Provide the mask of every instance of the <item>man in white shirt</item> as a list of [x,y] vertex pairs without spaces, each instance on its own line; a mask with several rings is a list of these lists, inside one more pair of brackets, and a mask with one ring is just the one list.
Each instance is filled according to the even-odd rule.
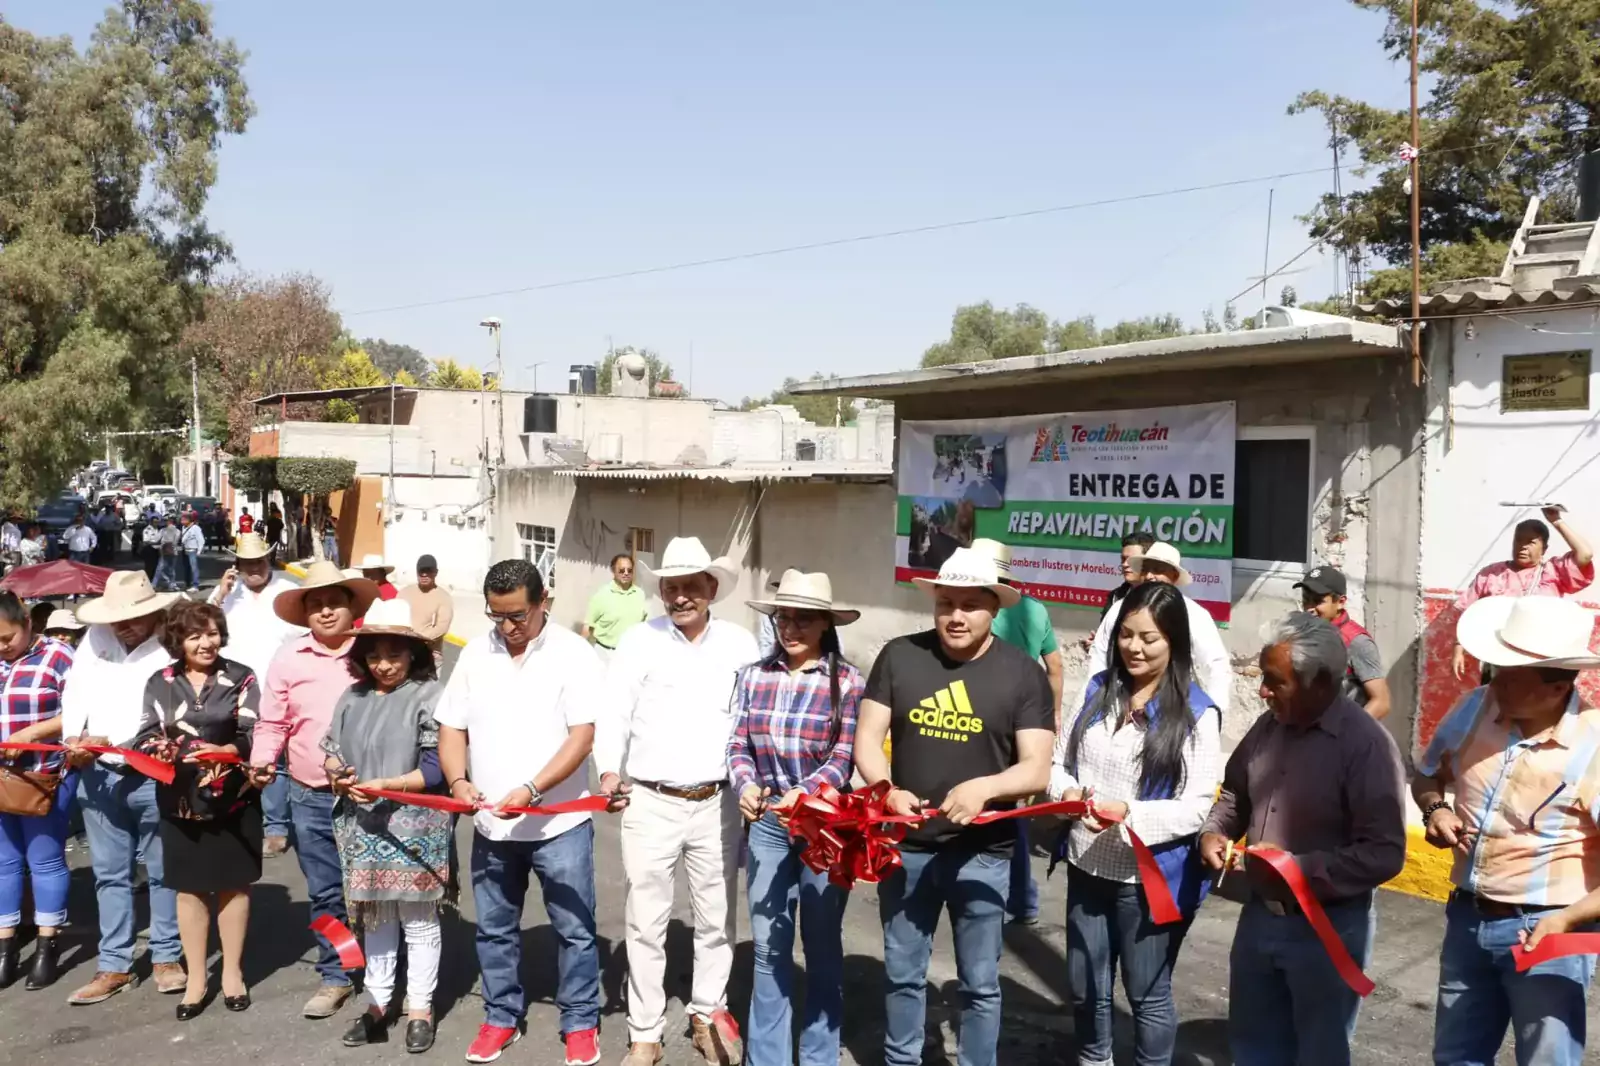
[[[263,686],[272,660],[287,641],[306,634],[307,630],[283,621],[274,611],[274,603],[280,594],[297,586],[274,570],[272,563],[272,549],[258,534],[242,534],[233,550],[234,565],[225,572],[207,601],[223,610],[228,626],[227,657],[249,666]],[[270,858],[287,852],[291,820],[288,798],[289,777],[280,758],[279,774],[262,789],[264,838],[263,855]]]
[[[441,770],[455,798],[507,808],[564,802],[588,797],[588,768],[603,677],[600,661],[583,637],[547,621],[543,579],[532,563],[517,559],[496,563],[485,577],[486,611],[495,628],[469,642],[462,651],[434,715],[440,730],[438,751]],[[568,1065],[599,1062],[600,970],[596,939],[592,817],[587,812],[528,818],[484,811],[476,815],[470,874],[477,913],[477,946],[487,1019],[467,1053],[468,1062],[491,1062],[521,1035],[527,1003],[520,976],[523,909],[530,876],[538,878],[547,915],[559,943],[556,999]]]
[[22,535],[18,517],[14,512],[10,512],[0,526],[0,557],[3,557],[4,565],[7,570],[19,565]]
[[92,627],[84,645],[95,652],[76,657],[62,693],[62,741],[69,746],[68,764],[81,769],[78,791],[95,877],[100,930],[99,960],[95,978],[68,998],[71,1005],[97,1004],[135,983],[132,973],[135,942],[134,874],[141,857],[147,870],[151,916],[149,934],[154,983],[161,994],[183,993],[186,986],[176,912],[176,894],[164,885],[155,781],[127,767],[119,756],[99,756],[81,750],[80,744],[128,746],[139,731],[145,687],[149,677],[172,660],[157,638],[167,607],[179,597],[156,592],[142,571],[120,571],[108,578],[103,596],[80,606],[77,617]]
[[631,628],[620,641],[610,665],[594,752],[602,791],[616,796],[615,806],[626,807],[621,826],[623,864],[626,877],[625,936],[629,964],[627,1008],[631,1047],[623,1066],[650,1066],[661,1059],[666,1007],[665,940],[673,902],[676,866],[683,863],[696,921],[692,993],[689,1006],[696,1050],[713,1066],[741,1061],[742,1047],[736,1024],[726,1009],[726,985],[732,967],[740,826],[737,799],[727,787],[726,749],[732,728],[730,700],[737,670],[760,657],[752,634],[734,623],[710,617],[710,606],[735,591],[736,575],[725,559],[713,560],[697,538],[675,538],[653,572],[640,560],[641,587],[658,589],[667,614]]
[[98,538],[94,530],[85,524],[84,514],[80,511],[75,517],[73,522],[64,533],[63,540],[69,556],[74,562],[89,563],[91,554],[98,542]]
[[[1225,716],[1230,704],[1233,673],[1231,659],[1222,641],[1215,622],[1210,613],[1186,595],[1184,599],[1190,623],[1190,634],[1195,680]],[[1182,587],[1191,583],[1191,575],[1183,567],[1180,553],[1173,545],[1156,541],[1144,554],[1127,559],[1126,565],[1145,582],[1157,582]],[[1108,668],[1108,656],[1114,645],[1114,637],[1121,609],[1111,609],[1103,618],[1088,652],[1087,665],[1089,678]],[[1081,689],[1075,703],[1063,709],[1065,720],[1070,721],[1083,706]]]

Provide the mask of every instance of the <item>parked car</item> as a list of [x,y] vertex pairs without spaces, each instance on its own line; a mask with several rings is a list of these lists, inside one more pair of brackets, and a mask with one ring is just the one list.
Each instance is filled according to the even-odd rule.
[[74,494],[64,494],[48,501],[41,505],[37,513],[36,520],[47,536],[49,543],[48,557],[54,558],[61,554],[59,542],[62,534],[73,522],[79,511],[87,511],[87,502],[84,497]]
[[154,502],[158,508],[163,508],[178,496],[177,488],[173,485],[156,484],[145,486],[143,494],[139,499],[141,507]]
[[226,512],[215,498],[180,496],[175,498],[174,513],[179,515],[193,510],[210,546],[227,547],[232,543],[231,523]]

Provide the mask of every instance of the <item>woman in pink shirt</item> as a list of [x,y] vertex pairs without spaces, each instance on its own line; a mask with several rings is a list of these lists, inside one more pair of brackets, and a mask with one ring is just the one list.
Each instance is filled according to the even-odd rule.
[[[273,603],[274,611],[283,621],[310,629],[309,634],[286,643],[268,667],[265,694],[251,752],[255,780],[259,785],[271,780],[279,754],[287,749],[290,809],[297,857],[307,882],[313,920],[328,914],[342,923],[347,922],[340,859],[333,832],[333,798],[320,741],[327,734],[336,704],[353,682],[347,658],[354,639],[354,623],[379,595],[375,583],[362,577],[346,577],[335,563],[320,561],[310,566],[300,587],[281,593]],[[332,946],[323,939],[316,965],[322,984],[302,1010],[307,1018],[324,1018],[336,1015],[353,990]]]
[[[1542,512],[1546,522],[1531,518],[1520,522],[1515,526],[1511,560],[1492,563],[1479,571],[1467,589],[1458,596],[1457,609],[1463,611],[1477,600],[1493,596],[1570,596],[1592,585],[1595,577],[1592,549],[1582,535],[1562,517],[1565,512],[1561,507],[1545,507]],[[1552,525],[1568,546],[1570,551],[1552,558],[1547,557]],[[1466,676],[1465,653],[1459,642],[1453,650],[1453,672],[1458,681]]]

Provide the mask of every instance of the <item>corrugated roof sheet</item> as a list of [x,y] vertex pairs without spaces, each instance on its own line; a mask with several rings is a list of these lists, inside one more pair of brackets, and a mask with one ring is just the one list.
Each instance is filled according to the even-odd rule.
[[[1424,295],[1419,303],[1423,314],[1456,314],[1477,311],[1508,311],[1524,308],[1554,307],[1600,300],[1600,279],[1589,280],[1561,279],[1555,287],[1531,291],[1515,291],[1509,285],[1488,279],[1480,279],[1482,284],[1456,283],[1455,290]],[[1406,296],[1359,306],[1363,313],[1389,318],[1409,317],[1411,310],[1410,297]]]
[[772,481],[845,480],[887,481],[893,475],[889,463],[861,462],[796,461],[792,463],[754,464],[708,467],[607,466],[603,467],[554,467],[530,469],[547,469],[560,476],[625,480],[711,480],[735,483]]

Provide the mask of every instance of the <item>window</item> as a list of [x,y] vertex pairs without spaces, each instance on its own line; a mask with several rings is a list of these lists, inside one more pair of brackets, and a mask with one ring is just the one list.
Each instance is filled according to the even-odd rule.
[[553,589],[556,554],[556,537],[554,528],[523,523],[516,523],[521,557],[534,564],[539,571],[547,588]]
[[1236,446],[1236,463],[1234,487],[1234,555],[1236,562],[1266,568],[1287,564],[1302,566],[1310,562],[1310,527],[1313,498],[1312,460],[1315,431],[1308,427],[1264,427],[1240,430]]
[[633,555],[654,553],[653,538],[653,530],[633,526],[629,531],[625,547]]

